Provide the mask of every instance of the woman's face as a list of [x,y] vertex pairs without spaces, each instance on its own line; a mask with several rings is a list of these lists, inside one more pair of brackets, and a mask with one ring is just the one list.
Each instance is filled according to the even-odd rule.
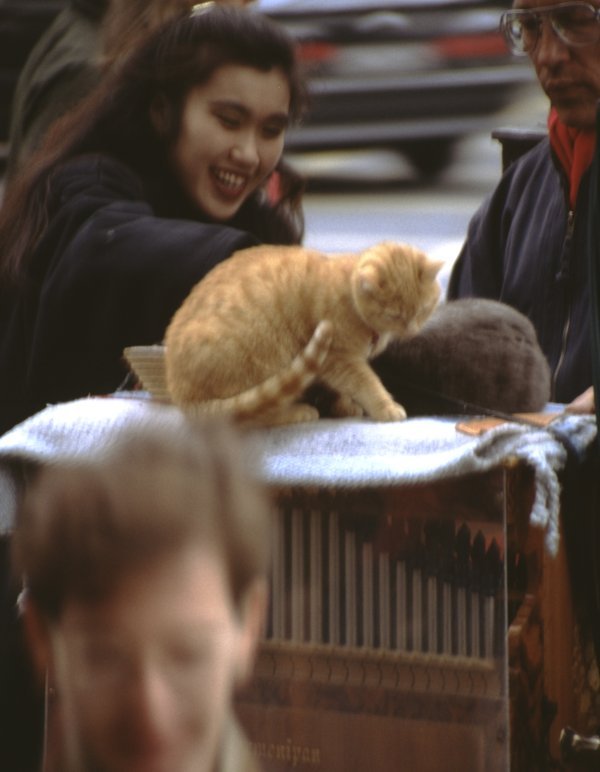
[[286,127],[289,121],[290,87],[284,74],[279,68],[265,72],[248,66],[229,64],[218,68],[206,84],[192,88],[183,103],[180,130],[171,150],[171,163],[183,188],[191,200],[214,221],[226,221],[233,217],[247,198],[261,185],[273,170],[282,155]]

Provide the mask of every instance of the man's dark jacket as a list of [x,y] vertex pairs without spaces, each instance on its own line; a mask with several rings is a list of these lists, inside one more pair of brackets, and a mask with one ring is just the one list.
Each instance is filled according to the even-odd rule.
[[448,298],[478,296],[500,300],[516,308],[530,318],[536,329],[540,344],[549,362],[553,375],[553,401],[569,402],[592,385],[590,338],[590,297],[585,245],[587,222],[588,176],[584,177],[580,187],[575,213],[569,211],[566,179],[553,156],[548,139],[544,139],[530,151],[511,165],[492,194],[484,203],[471,221],[466,241],[452,273],[448,289]]

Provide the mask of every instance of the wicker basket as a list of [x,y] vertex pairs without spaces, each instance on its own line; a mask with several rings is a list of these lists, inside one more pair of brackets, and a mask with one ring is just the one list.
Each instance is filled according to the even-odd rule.
[[171,402],[166,383],[164,345],[151,345],[149,346],[132,346],[124,349],[124,356],[129,366],[140,382],[143,388],[148,391],[153,398],[165,402]]

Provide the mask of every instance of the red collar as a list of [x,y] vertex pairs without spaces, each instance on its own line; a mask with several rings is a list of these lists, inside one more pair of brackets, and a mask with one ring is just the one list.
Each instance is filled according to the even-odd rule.
[[555,109],[552,107],[548,119],[548,126],[551,145],[568,177],[570,190],[569,194],[570,206],[574,209],[581,178],[591,163],[595,149],[596,135],[594,130],[581,130],[566,126],[561,122]]

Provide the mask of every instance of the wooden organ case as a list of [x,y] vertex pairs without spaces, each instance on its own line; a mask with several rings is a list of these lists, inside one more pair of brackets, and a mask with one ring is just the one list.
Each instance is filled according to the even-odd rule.
[[278,488],[271,604],[266,632],[258,656],[253,680],[237,699],[239,716],[265,772],[289,770],[324,770],[328,772],[455,772],[544,769],[549,719],[544,710],[540,584],[544,553],[541,532],[529,527],[533,472],[525,465],[510,460],[489,471],[425,484],[348,491],[316,487]]

